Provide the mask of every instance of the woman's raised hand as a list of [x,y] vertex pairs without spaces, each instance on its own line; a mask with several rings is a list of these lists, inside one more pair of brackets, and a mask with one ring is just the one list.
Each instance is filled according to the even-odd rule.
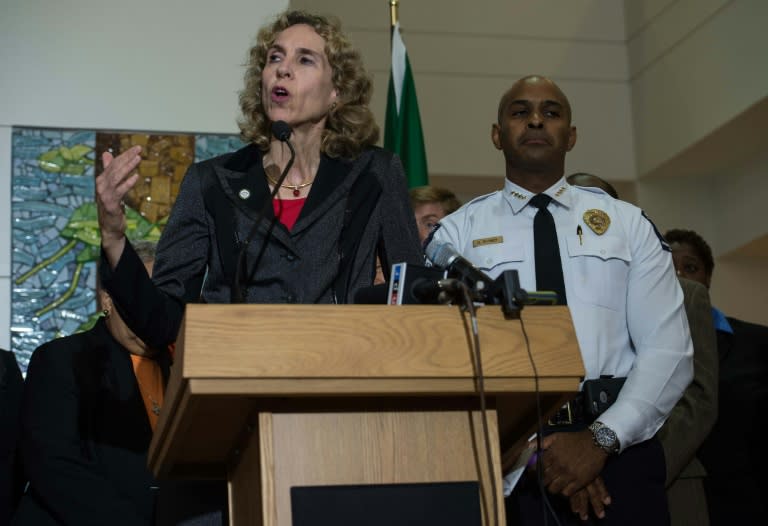
[[112,268],[116,266],[122,254],[125,243],[126,219],[123,200],[125,196],[136,183],[139,177],[136,169],[141,160],[140,154],[141,146],[134,146],[114,158],[110,152],[104,152],[102,156],[104,170],[96,179],[96,200],[98,211],[98,219],[101,233],[102,247]]

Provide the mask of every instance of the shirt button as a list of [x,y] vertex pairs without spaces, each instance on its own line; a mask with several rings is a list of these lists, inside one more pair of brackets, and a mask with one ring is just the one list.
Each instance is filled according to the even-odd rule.
[[298,257],[294,255],[289,253],[287,254],[284,255],[284,257],[288,260],[286,261],[292,262],[296,260],[297,258]]
[[296,303],[297,299],[295,295],[293,294],[288,294],[284,296],[286,303]]
[[600,252],[602,255],[605,255],[606,251],[603,249],[601,249]]

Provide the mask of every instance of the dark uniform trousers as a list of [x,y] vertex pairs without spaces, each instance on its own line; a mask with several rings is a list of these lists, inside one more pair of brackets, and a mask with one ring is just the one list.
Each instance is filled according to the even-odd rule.
[[[561,525],[642,526],[664,526],[670,524],[665,485],[666,470],[663,450],[660,442],[653,438],[628,448],[620,454],[609,458],[601,474],[613,502],[606,508],[605,519],[597,519],[591,512],[589,521],[584,522],[571,511],[569,500],[561,495],[547,494]],[[541,491],[534,475],[526,473],[513,492],[506,500],[507,524],[526,526],[531,525],[556,524],[550,515],[544,520]]]

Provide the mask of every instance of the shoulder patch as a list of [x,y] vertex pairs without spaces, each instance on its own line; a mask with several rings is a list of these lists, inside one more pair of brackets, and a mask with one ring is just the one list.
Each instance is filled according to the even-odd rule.
[[644,211],[641,211],[642,215],[651,225],[656,235],[660,242],[662,249],[668,252],[671,252],[671,248],[653,222]]

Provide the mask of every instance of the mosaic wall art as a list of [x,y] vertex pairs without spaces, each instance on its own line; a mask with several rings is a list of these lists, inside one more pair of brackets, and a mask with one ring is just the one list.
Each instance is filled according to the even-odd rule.
[[12,279],[11,340],[20,365],[25,371],[32,351],[44,342],[89,328],[96,320],[95,275],[100,243],[94,195],[94,176],[101,171],[101,153],[109,148],[115,155],[135,144],[142,144],[142,160],[139,167],[140,180],[126,198],[129,239],[158,239],[177,194],[180,182],[189,164],[239,149],[243,145],[237,136],[211,135],[129,133],[55,129],[14,128],[12,135]]

